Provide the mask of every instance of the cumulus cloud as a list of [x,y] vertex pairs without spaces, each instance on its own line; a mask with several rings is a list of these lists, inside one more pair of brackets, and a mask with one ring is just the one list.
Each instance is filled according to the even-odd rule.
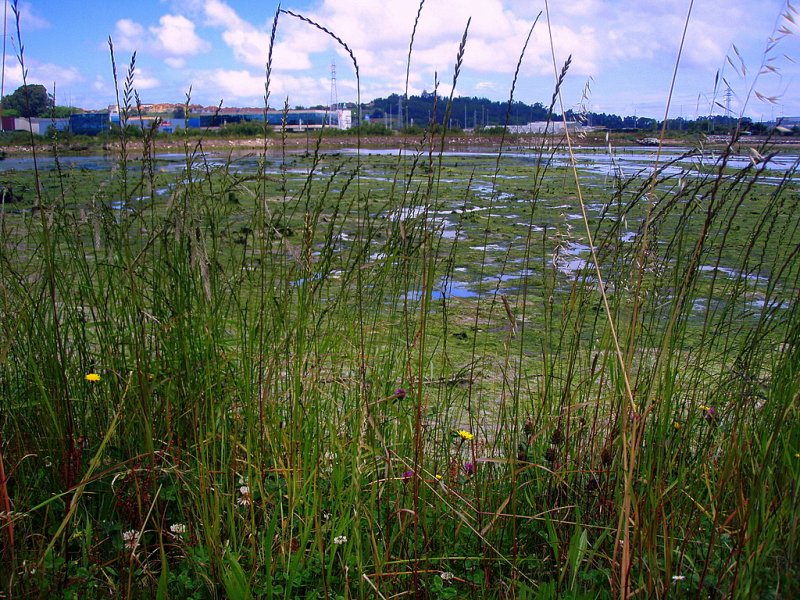
[[121,19],[116,22],[114,31],[111,37],[116,49],[124,51],[134,51],[144,44],[145,29],[141,24],[129,19]]
[[[222,0],[204,0],[202,8],[208,24],[223,30],[222,37],[224,42],[232,51],[236,60],[247,65],[264,68],[267,62],[271,33],[271,21],[259,27],[244,19],[228,4]],[[280,70],[309,70],[312,64],[308,54],[325,49],[328,44],[322,44],[305,28],[300,28],[284,16],[281,22],[280,34],[273,48],[273,68]]]
[[[28,70],[27,79],[28,83],[41,83],[52,93],[55,84],[56,93],[78,83],[85,79],[78,69],[54,64],[41,62],[34,59],[28,59],[25,66]],[[6,66],[5,81],[7,88],[18,87],[23,84],[22,70],[17,62]]]
[[196,34],[194,23],[182,15],[172,15],[168,14],[162,16],[159,21],[159,25],[150,27],[149,30],[154,37],[162,52],[170,56],[192,56],[207,51],[211,45]]
[[161,84],[158,78],[147,71],[138,67],[137,69],[134,82],[134,88],[139,91],[158,88]]
[[116,22],[112,38],[116,49],[126,51],[142,51],[154,54],[165,58],[171,58],[192,56],[208,51],[211,46],[196,33],[195,24],[185,16],[168,14],[160,17],[158,25],[151,26],[146,29],[142,24],[127,18],[121,19]]
[[[214,69],[196,73],[194,79],[194,89],[205,97],[219,98],[225,106],[238,105],[263,106],[263,98],[265,91],[264,77],[245,69]],[[314,77],[296,76],[285,74],[276,74],[271,83],[271,106],[282,106],[284,98],[288,97],[291,105],[304,104],[318,104],[320,95],[329,90],[329,80]]]

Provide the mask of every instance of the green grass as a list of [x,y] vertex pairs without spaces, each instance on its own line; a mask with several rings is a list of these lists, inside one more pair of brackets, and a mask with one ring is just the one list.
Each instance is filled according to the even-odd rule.
[[[568,257],[570,269],[556,268],[570,244],[586,242],[565,210],[573,191],[557,167],[541,174],[520,159],[508,159],[493,184],[494,159],[445,156],[433,176],[413,156],[264,157],[272,176],[237,168],[235,159],[208,170],[201,164],[179,174],[140,175],[122,209],[118,174],[94,172],[41,173],[44,210],[23,201],[3,212],[3,456],[14,513],[2,531],[15,534],[4,573],[10,593],[149,595],[162,588],[177,596],[225,594],[334,595],[388,595],[415,587],[434,597],[457,593],[497,595],[510,587],[522,595],[604,594],[614,581],[616,522],[624,486],[620,429],[630,416],[594,278],[583,254]],[[648,267],[637,269],[642,223],[641,184],[586,174],[607,293],[626,351],[643,422],[632,494],[635,510],[633,582],[652,594],[696,590],[700,584],[724,594],[752,587],[757,595],[791,586],[796,563],[797,400],[797,197],[791,182],[765,185],[753,171],[712,177],[687,173],[683,189],[670,177],[658,184]],[[631,322],[636,273],[642,276],[638,323]],[[31,173],[5,174],[14,189],[29,189]],[[142,532],[135,554],[124,549],[123,531]],[[685,276],[691,250],[701,244],[695,271]],[[454,295],[442,294],[449,279],[463,282]],[[476,435],[466,442],[453,433],[461,428]],[[179,537],[169,530],[176,523],[187,526]]]
[[[687,160],[622,178],[578,167],[578,177],[541,147],[484,156],[443,154],[440,135],[423,133],[416,149],[386,155],[322,152],[317,138],[307,154],[273,150],[252,156],[212,156],[188,139],[180,163],[154,157],[151,137],[135,162],[123,138],[117,169],[106,171],[67,169],[4,172],[0,183],[15,190],[0,209],[0,466],[1,592],[8,597],[310,598],[389,597],[605,598],[614,596],[787,598],[797,594],[800,354],[798,193],[794,167],[782,179],[764,163],[739,169]],[[604,287],[589,260],[588,233],[592,233]],[[582,224],[580,197],[587,208],[589,230]],[[130,102],[131,72],[122,95]]]

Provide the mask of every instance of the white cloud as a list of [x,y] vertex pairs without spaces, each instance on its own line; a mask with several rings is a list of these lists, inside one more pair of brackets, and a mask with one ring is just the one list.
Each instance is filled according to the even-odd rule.
[[193,89],[205,96],[215,96],[222,100],[225,105],[231,105],[233,100],[257,98],[264,95],[264,78],[256,76],[246,70],[216,69],[200,73],[193,85]]
[[183,69],[186,65],[186,59],[177,57],[168,57],[163,60],[167,65],[174,69]]
[[135,51],[144,44],[145,29],[141,24],[129,19],[121,19],[116,22],[114,32],[111,37],[116,50],[129,51]]
[[175,15],[167,14],[160,17],[158,26],[151,26],[149,30],[163,53],[170,56],[192,56],[207,51],[210,45],[196,34],[194,23],[182,15]]
[[112,36],[114,43],[115,49],[126,51],[141,51],[154,54],[166,58],[176,58],[196,55],[210,50],[210,44],[197,35],[194,23],[184,16],[168,14],[160,17],[158,25],[151,26],[146,30],[142,24],[127,18],[118,20],[115,25],[115,30]]
[[[45,29],[51,27],[51,24],[44,18],[35,13],[30,3],[28,2],[19,2],[20,27],[23,32],[28,32],[41,29]],[[12,16],[9,10],[9,25],[11,22]]]
[[[206,98],[216,98],[215,102],[222,100],[224,106],[263,106],[265,89],[265,81],[263,75],[259,73],[255,74],[245,69],[214,69],[195,73],[193,89],[196,93]],[[287,96],[291,106],[300,105],[314,105],[327,102],[331,82],[324,78],[308,77],[278,73],[273,76],[270,86],[270,107],[281,108]]]
[[134,88],[139,91],[158,88],[161,84],[160,80],[143,69],[137,67],[134,82]]
[[108,84],[107,79],[99,75],[96,75],[92,83],[92,87],[95,91],[105,93],[103,94],[108,94],[112,93],[112,87]]
[[[27,79],[28,84],[40,84],[45,86],[49,93],[53,93],[53,85],[58,96],[62,90],[81,82],[85,79],[75,67],[64,67],[54,64],[40,62],[34,59],[28,59],[25,64],[28,70]],[[15,88],[23,84],[22,72],[18,63],[6,65],[5,78],[6,89]]]
[[[203,5],[203,10],[209,25],[223,29],[222,38],[224,42],[232,51],[236,60],[246,65],[262,68],[266,66],[268,56],[271,33],[271,22],[263,27],[258,27],[240,17],[237,12],[222,0],[206,0]],[[308,70],[312,65],[308,53],[322,50],[325,46],[318,43],[306,28],[300,28],[295,24],[287,22],[290,18],[283,14],[279,28],[279,35],[275,42],[273,50],[273,68],[279,70]]]

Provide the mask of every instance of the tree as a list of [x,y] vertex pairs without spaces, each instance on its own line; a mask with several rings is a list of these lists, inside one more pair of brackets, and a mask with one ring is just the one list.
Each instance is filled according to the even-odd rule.
[[51,111],[49,111],[43,116],[49,117],[51,116],[55,118],[67,118],[71,115],[80,113],[82,111],[78,108],[69,106],[54,106]]
[[49,116],[51,110],[54,105],[54,100],[43,85],[37,84],[18,87],[12,94],[2,97],[2,103],[3,109],[8,109],[17,111],[22,117],[30,117]]

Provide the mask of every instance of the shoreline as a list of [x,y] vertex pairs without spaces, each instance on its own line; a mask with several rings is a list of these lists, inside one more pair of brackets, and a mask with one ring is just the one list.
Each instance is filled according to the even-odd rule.
[[[249,138],[230,139],[211,137],[204,139],[200,136],[187,139],[155,139],[154,144],[155,152],[176,152],[193,151],[200,143],[206,152],[251,151],[274,150],[284,148],[296,151],[313,150],[319,140],[317,135],[301,136],[294,134],[283,139],[274,135],[265,139]],[[365,148],[400,148],[419,151],[427,149],[437,153],[441,146],[441,138],[437,137],[424,141],[417,136],[396,135],[392,136],[330,136],[323,137],[319,145],[321,150],[331,150],[360,147]],[[444,150],[479,148],[497,149],[501,146],[500,136],[453,135],[444,139]],[[501,142],[504,148],[538,148],[543,145],[550,148],[564,144],[564,136],[555,136],[509,135]],[[619,148],[649,146],[655,148],[658,144],[642,144],[643,137],[631,140],[629,136],[612,138],[607,142],[604,135],[578,138],[580,148]],[[58,152],[63,155],[114,154],[119,152],[121,145],[116,142],[93,145],[66,143],[58,147]],[[740,138],[736,145],[739,152],[743,148],[756,148],[768,141],[776,150],[800,148],[800,139],[768,138],[760,137]],[[30,144],[0,146],[0,151],[6,156],[26,156],[34,153]],[[700,140],[680,139],[665,139],[662,147],[679,148],[696,148]],[[730,139],[726,136],[708,136],[703,141],[703,146],[716,149],[725,147]],[[130,139],[126,148],[131,152],[143,151],[144,143],[138,139]],[[51,154],[53,148],[43,140],[41,144],[35,145],[36,151]]]

